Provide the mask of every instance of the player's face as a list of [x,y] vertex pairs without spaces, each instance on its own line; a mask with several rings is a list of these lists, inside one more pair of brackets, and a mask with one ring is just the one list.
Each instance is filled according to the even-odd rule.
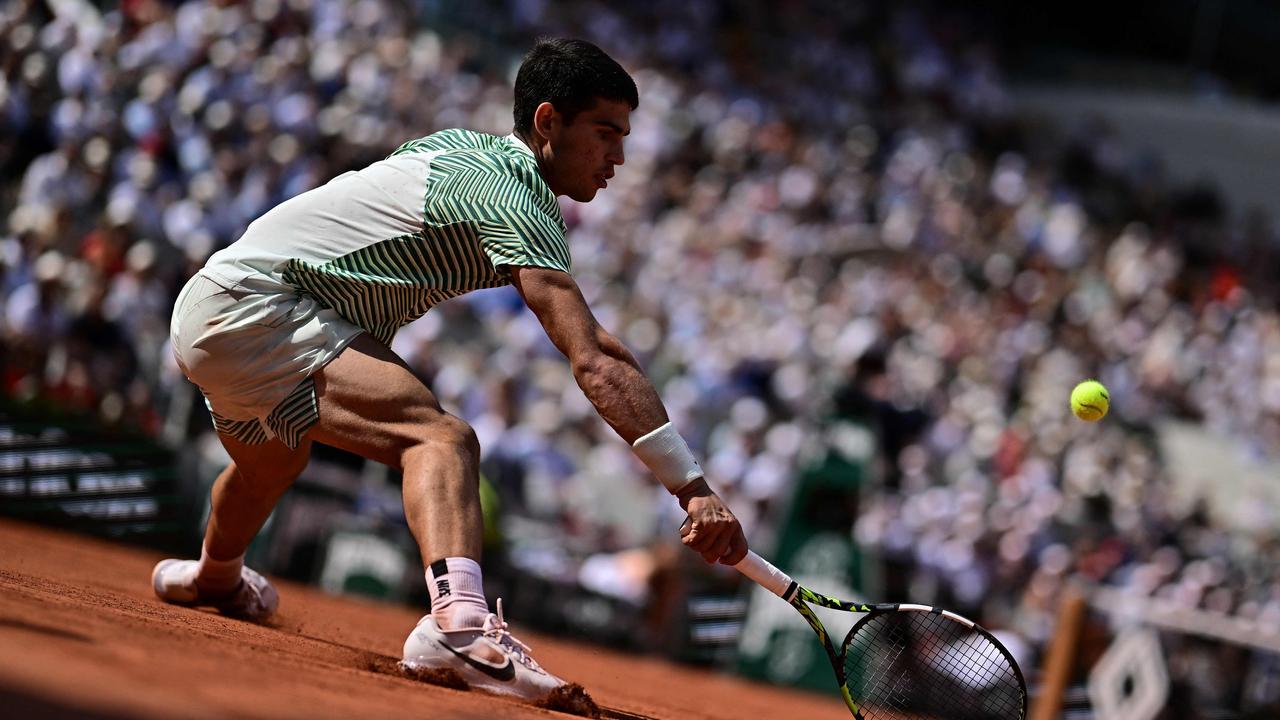
[[[624,163],[624,137],[630,133],[630,107],[626,102],[598,99],[592,107],[577,114],[570,123],[557,122],[549,135],[552,159],[549,165],[549,183],[555,193],[566,195],[578,202],[590,202],[599,190],[607,187],[608,180],[614,175],[614,167]],[[557,115],[557,121],[564,117]]]

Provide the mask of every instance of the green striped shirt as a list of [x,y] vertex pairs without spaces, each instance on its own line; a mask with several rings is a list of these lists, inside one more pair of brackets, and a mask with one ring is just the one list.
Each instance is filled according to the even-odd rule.
[[387,158],[285,202],[252,224],[243,238],[211,258],[205,272],[248,287],[264,280],[281,283],[312,296],[387,345],[398,329],[445,300],[474,290],[509,285],[511,265],[545,267],[570,272],[571,266],[564,223],[556,197],[542,179],[532,152],[518,139],[462,130],[447,130],[405,143]]

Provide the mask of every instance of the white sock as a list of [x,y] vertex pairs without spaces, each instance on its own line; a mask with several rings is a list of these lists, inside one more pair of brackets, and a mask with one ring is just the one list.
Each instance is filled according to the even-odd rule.
[[430,594],[432,615],[441,630],[451,630],[480,628],[489,612],[483,589],[481,569],[476,561],[463,557],[449,557],[430,564],[426,570],[426,579]]
[[202,589],[216,592],[222,590],[230,591],[236,588],[240,581],[243,566],[244,554],[228,560],[218,560],[211,557],[206,548],[202,546],[202,553],[197,568],[196,577],[197,585]]

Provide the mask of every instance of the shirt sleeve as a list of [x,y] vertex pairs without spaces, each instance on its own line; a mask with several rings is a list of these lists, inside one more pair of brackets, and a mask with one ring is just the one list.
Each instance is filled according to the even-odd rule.
[[534,213],[525,215],[514,215],[498,221],[486,220],[480,222],[479,231],[482,248],[495,268],[512,265],[550,268],[567,272],[571,272],[571,261],[563,233],[555,222],[543,214]]
[[456,196],[467,198],[477,225],[481,248],[495,268],[512,265],[550,268],[567,272],[571,272],[571,261],[562,221],[552,215],[538,203],[534,191],[516,177],[500,173],[475,173],[468,177],[454,177],[463,187],[455,188]]

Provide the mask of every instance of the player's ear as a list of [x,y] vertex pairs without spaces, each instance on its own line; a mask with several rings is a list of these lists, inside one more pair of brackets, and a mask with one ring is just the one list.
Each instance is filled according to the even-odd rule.
[[549,139],[557,135],[562,118],[554,106],[549,102],[542,102],[536,107],[533,117],[533,126],[536,133],[541,136]]

